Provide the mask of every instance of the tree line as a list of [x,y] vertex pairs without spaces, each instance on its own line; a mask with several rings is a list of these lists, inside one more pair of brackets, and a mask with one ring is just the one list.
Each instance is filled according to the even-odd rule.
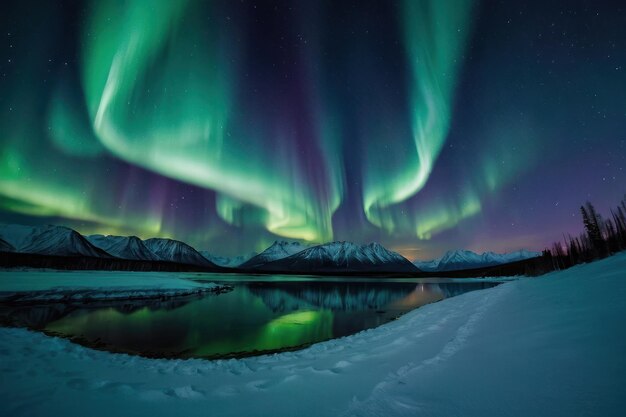
[[584,228],[584,232],[577,236],[566,235],[563,242],[555,242],[551,248],[543,250],[544,266],[547,270],[556,270],[565,269],[578,264],[604,258],[626,249],[626,194],[617,207],[610,210],[610,215],[604,219],[596,210],[592,203],[587,202],[580,207]]

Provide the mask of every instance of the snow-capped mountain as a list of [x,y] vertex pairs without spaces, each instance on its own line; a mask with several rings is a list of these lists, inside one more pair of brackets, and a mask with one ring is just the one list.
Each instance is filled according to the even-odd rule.
[[272,245],[259,254],[251,258],[239,266],[242,268],[255,268],[261,265],[274,261],[285,258],[300,252],[310,247],[299,242],[275,241]]
[[111,256],[105,251],[93,245],[79,233],[67,227],[47,225],[38,227],[18,225],[6,225],[0,227],[0,238],[13,246],[16,252],[39,254],[46,255],[69,256],[81,256],[110,258]]
[[239,266],[251,258],[257,254],[255,253],[251,253],[247,255],[242,255],[231,257],[220,256],[212,254],[207,251],[199,251],[200,254],[210,261],[219,266],[228,267],[234,268]]
[[104,250],[113,256],[124,259],[139,260],[148,260],[146,261],[158,260],[159,258],[147,248],[142,240],[135,236],[125,236],[103,235],[98,234],[94,235],[86,236],[87,240],[92,244],[97,247]]
[[142,241],[145,245],[159,260],[208,267],[216,267],[217,265],[207,259],[192,247],[182,242],[175,240],[163,238],[152,238]]
[[480,254],[467,250],[455,250],[447,252],[440,258],[429,261],[415,261],[414,264],[420,269],[427,272],[438,271],[447,271],[477,268],[502,264],[513,262],[536,257],[541,255],[540,253],[523,250],[508,253],[500,254],[492,252],[485,252]]
[[367,245],[359,245],[349,242],[334,242],[309,248],[290,256],[258,266],[257,269],[268,271],[288,271],[311,272],[317,271],[326,272],[366,271],[387,272],[417,272],[418,268],[399,254],[388,250],[378,243],[371,243]]

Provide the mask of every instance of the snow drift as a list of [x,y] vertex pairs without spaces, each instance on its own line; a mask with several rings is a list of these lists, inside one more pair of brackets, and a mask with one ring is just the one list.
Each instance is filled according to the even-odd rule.
[[471,292],[417,309],[386,325],[344,338],[321,343],[300,351],[236,360],[155,360],[91,350],[66,341],[21,329],[0,329],[1,405],[4,415],[50,416],[55,415],[108,417],[115,415],[258,416],[472,416],[622,416],[626,405],[624,386],[626,379],[626,335],[623,330],[626,313],[626,253],[608,259],[537,278],[516,280],[488,290]]

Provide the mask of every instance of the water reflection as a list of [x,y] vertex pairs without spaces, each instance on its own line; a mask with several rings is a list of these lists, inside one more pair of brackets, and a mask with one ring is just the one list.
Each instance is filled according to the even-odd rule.
[[299,347],[320,341],[347,335],[385,323],[417,307],[465,292],[496,285],[492,283],[443,283],[353,282],[288,282],[238,282],[232,292],[215,296],[211,295],[165,300],[79,304],[53,304],[41,306],[0,306],[0,319],[3,323],[28,327],[71,338],[81,343],[103,349],[161,357],[210,357],[239,356]]

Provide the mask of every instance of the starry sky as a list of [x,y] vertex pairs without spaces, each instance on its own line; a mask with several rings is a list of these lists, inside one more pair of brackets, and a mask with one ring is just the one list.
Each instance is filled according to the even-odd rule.
[[380,242],[412,259],[430,259],[450,249],[509,251],[523,248],[540,250],[566,233],[580,232],[579,205],[589,199],[603,212],[616,205],[626,191],[626,5],[620,1],[521,1],[417,0],[395,1],[337,0],[301,1],[222,0],[22,1],[0,5],[0,223],[63,224],[81,232],[176,238],[223,256],[261,250],[275,240]]

